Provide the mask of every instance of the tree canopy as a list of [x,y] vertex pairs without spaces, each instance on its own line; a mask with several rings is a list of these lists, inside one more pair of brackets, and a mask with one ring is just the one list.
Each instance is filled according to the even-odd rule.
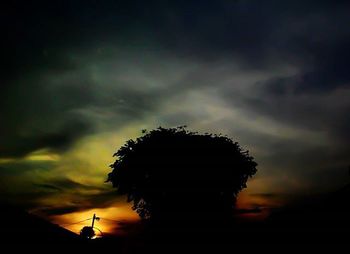
[[257,172],[256,163],[247,151],[243,150],[239,144],[226,136],[205,133],[201,134],[189,131],[183,126],[175,128],[158,128],[148,132],[143,130],[143,135],[135,140],[130,140],[114,154],[118,159],[111,165],[112,171],[108,176],[108,180],[118,189],[121,194],[126,194],[129,202],[133,202],[133,209],[144,219],[152,219],[156,220],[220,218],[232,215],[232,213],[237,195],[246,185],[247,180]]

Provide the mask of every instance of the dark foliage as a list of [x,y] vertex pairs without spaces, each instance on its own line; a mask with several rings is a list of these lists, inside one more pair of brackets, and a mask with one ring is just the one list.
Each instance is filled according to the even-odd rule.
[[83,227],[80,233],[80,236],[83,238],[87,239],[91,239],[95,236],[95,232],[93,228],[89,226],[84,226],[86,227]]
[[143,131],[143,136],[134,140],[130,140],[113,155],[119,158],[111,165],[112,171],[108,176],[108,180],[123,194],[127,195],[129,202],[133,202],[133,207],[142,219],[163,220],[212,220],[228,218],[232,213],[237,195],[246,185],[247,179],[255,174],[257,165],[247,151],[242,150],[238,143],[225,136],[210,134],[200,134],[188,131],[183,127],[171,128],[167,129],[160,127],[149,132]]

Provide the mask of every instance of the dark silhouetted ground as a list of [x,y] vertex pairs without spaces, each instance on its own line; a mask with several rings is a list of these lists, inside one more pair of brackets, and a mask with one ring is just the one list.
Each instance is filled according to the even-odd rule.
[[111,237],[89,241],[85,241],[73,233],[14,207],[6,206],[1,206],[1,243],[14,249],[21,248],[40,250],[64,249],[68,248],[83,251],[106,251],[110,249],[115,253],[166,253],[175,251],[206,251],[212,249],[219,253],[230,253],[235,250],[244,249],[248,251],[283,250],[300,246],[307,246],[314,250],[321,250],[325,248],[335,249],[348,248],[350,245],[349,241],[350,231],[349,206],[350,184],[316,202],[301,203],[292,207],[286,207],[272,214],[267,220],[247,222],[234,221],[230,224],[217,226],[199,225],[185,221],[176,221],[166,225],[156,226],[144,225],[138,234],[128,237]]

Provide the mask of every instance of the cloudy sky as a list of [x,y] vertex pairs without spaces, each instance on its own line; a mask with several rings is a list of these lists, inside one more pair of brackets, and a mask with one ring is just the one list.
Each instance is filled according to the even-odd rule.
[[301,193],[321,193],[342,186],[348,179],[350,128],[350,75],[349,69],[350,47],[350,4],[346,1],[309,1],[305,2],[257,1],[88,1],[23,1],[15,1],[1,9],[2,50],[0,76],[0,199],[22,205],[43,216],[61,216],[91,209],[117,207],[126,217],[127,209],[122,197],[116,195],[109,184],[104,183],[115,151],[127,140],[141,135],[141,129],[187,125],[190,130],[227,134],[249,151],[259,164],[258,173],[249,183],[242,202],[256,207],[285,203],[289,197]]

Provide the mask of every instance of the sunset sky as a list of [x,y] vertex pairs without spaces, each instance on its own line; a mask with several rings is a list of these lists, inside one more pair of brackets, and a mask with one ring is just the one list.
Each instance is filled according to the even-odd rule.
[[226,134],[241,144],[258,162],[258,173],[249,183],[240,200],[241,206],[266,208],[283,205],[300,193],[313,195],[335,189],[348,181],[350,126],[350,73],[349,69],[350,49],[350,6],[348,1],[309,1],[305,2],[283,1],[98,1],[17,1],[1,7],[2,53],[0,97],[0,200],[23,206],[30,211],[58,223],[67,223],[83,219],[96,211],[111,219],[137,219],[123,197],[118,196],[106,180],[113,154],[126,140],[140,136],[142,129],[187,125],[190,130]]

